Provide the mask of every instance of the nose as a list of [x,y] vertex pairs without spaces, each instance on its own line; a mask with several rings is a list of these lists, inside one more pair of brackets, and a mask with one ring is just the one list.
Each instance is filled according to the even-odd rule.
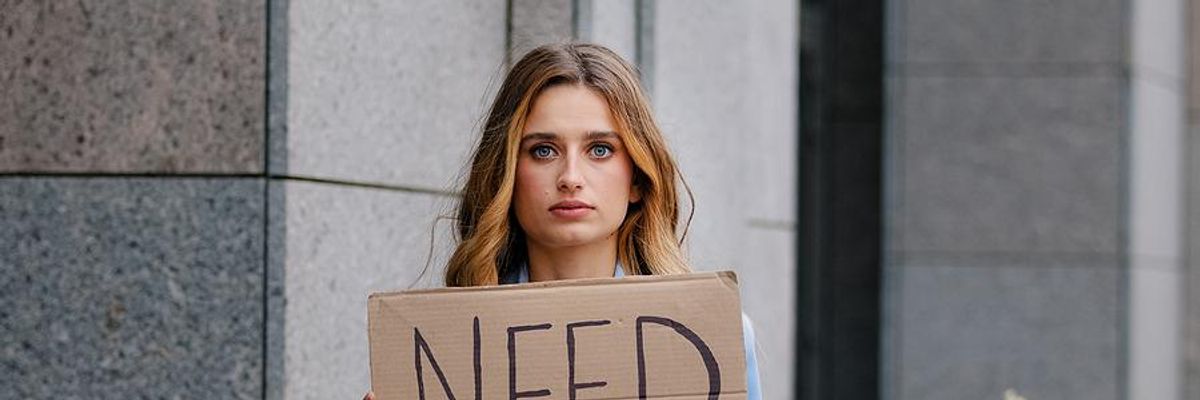
[[565,156],[563,166],[558,178],[557,185],[560,192],[569,193],[577,192],[583,188],[583,178],[579,169],[579,165],[578,157],[574,156]]

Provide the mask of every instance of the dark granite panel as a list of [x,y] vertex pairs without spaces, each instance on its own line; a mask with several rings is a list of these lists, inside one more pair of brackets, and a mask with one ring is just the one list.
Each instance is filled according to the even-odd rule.
[[2,178],[0,186],[0,305],[0,399],[66,398],[192,398],[205,399],[258,398],[262,397],[263,323],[263,181],[243,178],[211,179],[126,179]]
[[218,0],[167,2],[144,0],[112,2],[95,0],[75,2],[0,1],[0,117],[0,172],[59,171],[110,172],[218,172],[245,173],[262,171],[264,106],[265,2]]

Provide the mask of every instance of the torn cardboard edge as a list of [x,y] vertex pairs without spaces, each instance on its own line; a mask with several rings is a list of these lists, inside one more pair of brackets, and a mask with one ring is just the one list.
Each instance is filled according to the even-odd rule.
[[606,399],[744,399],[746,395],[745,366],[737,277],[731,270],[678,275],[568,280],[499,286],[431,289],[371,294],[367,305],[372,386],[378,400],[442,398],[507,399],[533,398]]

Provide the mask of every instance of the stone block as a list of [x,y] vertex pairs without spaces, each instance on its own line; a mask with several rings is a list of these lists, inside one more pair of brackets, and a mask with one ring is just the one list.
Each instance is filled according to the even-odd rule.
[[273,173],[441,190],[454,187],[453,182],[478,138],[482,117],[502,79],[506,31],[504,2],[447,2],[430,0],[402,2],[338,2],[302,1],[289,3],[287,116],[286,170]]
[[1089,64],[1099,63],[1116,64],[1123,61],[1127,17],[1124,12],[1126,8],[1120,0],[1090,1],[1086,0],[1046,1],[1026,0],[998,2],[982,0],[930,0],[903,2],[898,13],[893,14],[892,21],[897,24],[904,41],[903,54],[892,53],[893,62],[906,63],[967,64],[990,63],[1027,67],[1038,64],[1066,63]]
[[449,219],[439,222],[432,260],[427,258],[432,228],[437,215],[450,215],[454,203],[452,198],[416,193],[294,181],[274,181],[270,189],[286,196],[286,231],[272,231],[274,243],[282,242],[287,249],[271,261],[273,270],[282,270],[282,283],[272,282],[280,287],[286,300],[282,310],[272,307],[272,318],[282,318],[282,335],[272,335],[271,341],[283,340],[282,346],[269,346],[283,349],[283,398],[335,398],[359,396],[370,388],[366,313],[367,297],[373,292],[442,285],[441,272],[451,243],[448,234],[453,225]]
[[748,62],[734,36],[744,34],[744,27],[737,23],[746,18],[743,8],[716,2],[655,2],[654,54],[653,103],[658,121],[684,178],[694,192],[695,204],[687,204],[683,186],[679,188],[686,209],[694,206],[695,214],[689,234],[688,245],[693,267],[704,270],[727,269],[740,263],[731,243],[737,243],[747,224],[746,208],[740,206],[749,201],[744,192],[730,188],[757,188],[738,184],[749,166],[744,163],[741,148],[749,147],[737,133],[745,131],[743,123],[748,117],[744,73],[748,71]]
[[569,41],[575,38],[575,20],[574,8],[577,2],[572,0],[512,0],[511,4],[510,39],[510,52],[513,63],[528,51],[542,44]]
[[795,337],[796,275],[795,232],[788,229],[766,228],[752,228],[746,230],[738,250],[740,262],[732,266],[738,273],[743,310],[753,322],[756,334],[760,377],[764,399],[774,399],[793,398],[792,392],[796,360]]
[[575,2],[582,9],[577,12],[590,18],[580,18],[577,28],[579,39],[600,44],[608,47],[631,63],[635,63],[638,35],[636,24],[636,10],[637,2],[633,0],[604,0],[598,1],[587,0]]
[[797,136],[795,114],[796,107],[794,56],[794,20],[777,16],[789,13],[790,7],[777,5],[746,8],[719,2],[664,3],[656,3],[654,102],[660,125],[668,139],[684,176],[693,187],[697,198],[697,228],[718,231],[730,226],[744,226],[750,221],[769,221],[773,224],[789,225],[795,222]]
[[1177,261],[1134,257],[1128,276],[1129,295],[1128,316],[1128,386],[1131,399],[1181,399],[1182,367],[1181,345],[1183,298],[1182,274]]
[[1000,266],[969,268],[948,265],[895,267],[888,270],[886,278],[895,289],[887,302],[896,304],[897,313],[886,318],[885,333],[896,347],[885,348],[890,391],[884,397],[928,400],[982,398],[1000,398],[1010,388],[1027,398],[1115,399],[1124,398],[1121,376],[1124,371],[1123,306],[1120,299],[1123,275],[1113,263],[1089,268],[1045,266],[1038,268]]
[[699,270],[736,269],[742,282],[743,308],[755,323],[764,398],[791,398],[795,357],[795,286],[796,156],[798,148],[795,116],[795,24],[792,5],[780,2],[746,7],[717,2],[655,2],[653,101],[659,121],[682,172],[695,194],[695,216],[688,238],[688,248],[693,266]]
[[900,193],[891,194],[892,250],[928,252],[988,252],[1084,254],[1114,254],[1118,251],[1121,209],[1122,109],[1120,81],[1106,78],[909,78],[894,109],[903,116],[892,134],[889,157],[900,157],[900,170],[890,186]]
[[1130,9],[1130,22],[1131,62],[1135,70],[1140,70],[1148,74],[1167,79],[1171,87],[1183,87],[1186,80],[1184,74],[1187,56],[1188,2],[1183,0],[1158,0],[1156,1],[1132,1],[1127,4]]
[[206,0],[166,5],[150,0],[126,2],[7,2],[0,10],[0,87],[6,95],[0,97],[0,172],[254,173],[263,171],[264,116],[265,2]]
[[264,246],[263,181],[243,178],[204,179],[142,178],[6,178],[0,178],[0,271],[0,350],[0,398],[258,398],[262,397],[263,357],[263,250]]
[[721,79],[740,79],[745,86],[741,90],[747,106],[745,115],[739,118],[743,129],[724,132],[740,141],[738,163],[747,166],[731,187],[753,188],[741,194],[747,201],[745,209],[749,220],[768,220],[784,226],[795,225],[797,212],[799,135],[797,114],[799,109],[797,64],[798,54],[796,3],[783,1],[757,2],[748,10],[747,21],[743,22],[748,39],[744,45],[746,49],[747,71],[741,77],[727,76]]
[[1135,79],[1131,82],[1129,151],[1129,188],[1128,221],[1129,251],[1133,256],[1144,255],[1177,259],[1184,255],[1182,232],[1186,221],[1183,201],[1185,194],[1185,129],[1184,102],[1180,88],[1169,89],[1147,79]]

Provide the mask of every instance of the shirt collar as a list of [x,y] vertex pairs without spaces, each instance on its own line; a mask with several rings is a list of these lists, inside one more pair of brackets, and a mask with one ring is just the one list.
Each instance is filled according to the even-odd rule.
[[[528,264],[523,261],[518,269],[515,283],[529,283],[529,277]],[[620,278],[625,276],[622,265],[618,259],[614,271],[613,278]]]

